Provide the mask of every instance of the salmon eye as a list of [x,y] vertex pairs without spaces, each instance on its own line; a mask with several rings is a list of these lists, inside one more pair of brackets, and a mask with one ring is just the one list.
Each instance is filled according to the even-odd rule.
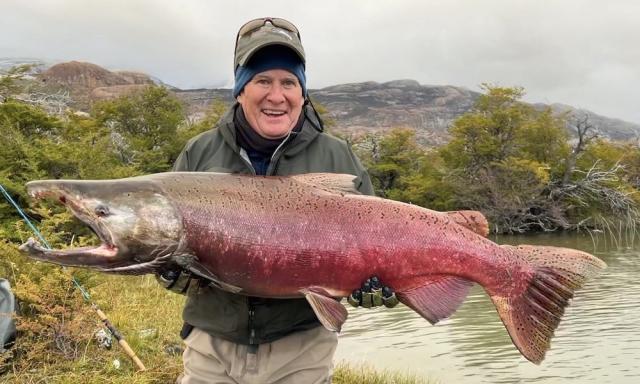
[[108,207],[104,205],[98,205],[95,209],[94,211],[97,216],[101,217],[105,217],[109,215],[110,213]]

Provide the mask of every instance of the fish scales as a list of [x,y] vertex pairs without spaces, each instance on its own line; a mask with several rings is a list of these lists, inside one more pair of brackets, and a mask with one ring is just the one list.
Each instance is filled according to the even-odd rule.
[[222,289],[241,294],[274,298],[305,297],[327,329],[339,331],[347,316],[346,309],[333,298],[345,296],[374,274],[396,291],[400,301],[432,323],[452,315],[464,300],[472,283],[478,283],[487,291],[515,346],[531,362],[540,363],[550,346],[550,340],[574,292],[606,265],[602,261],[584,252],[563,248],[532,246],[500,246],[485,238],[489,227],[481,213],[471,211],[437,212],[413,205],[357,194],[351,175],[312,174],[283,177],[263,177],[194,172],[157,174],[125,179],[100,181],[55,180],[29,182],[27,188],[33,197],[54,199],[67,206],[74,215],[93,228],[101,241],[100,246],[61,250],[47,250],[31,238],[19,248],[33,258],[65,265],[85,266],[107,272],[129,274],[156,273],[171,265],[179,265]]
[[[330,286],[343,297],[368,276],[374,274],[398,289],[411,289],[420,285],[425,275],[450,274],[466,277],[497,290],[505,280],[501,276],[502,268],[495,268],[497,258],[515,265],[516,258],[493,243],[452,222],[447,216],[413,205],[359,195],[343,196],[316,190],[291,180],[274,180],[229,175],[223,183],[194,194],[193,181],[186,181],[170,187],[160,184],[176,203],[184,220],[189,245],[214,274],[226,282],[240,287],[251,296],[287,297],[307,286]],[[342,267],[348,271],[337,276],[334,268]],[[451,260],[445,264],[436,261],[444,256]],[[199,202],[203,199],[212,203],[203,207]],[[225,258],[207,258],[217,254],[224,254]],[[425,251],[425,243],[430,245],[429,252]]]

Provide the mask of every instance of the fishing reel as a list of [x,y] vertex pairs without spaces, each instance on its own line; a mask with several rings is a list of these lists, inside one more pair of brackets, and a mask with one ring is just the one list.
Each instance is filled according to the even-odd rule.
[[399,301],[396,296],[394,290],[390,287],[383,285],[377,276],[373,276],[365,281],[360,289],[354,290],[347,300],[352,306],[356,307],[361,306],[365,308],[370,308],[384,305],[386,307],[391,308],[397,305]]

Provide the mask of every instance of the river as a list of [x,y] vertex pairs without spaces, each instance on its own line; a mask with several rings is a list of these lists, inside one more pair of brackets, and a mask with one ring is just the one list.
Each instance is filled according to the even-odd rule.
[[565,313],[544,361],[539,366],[529,362],[514,347],[491,302],[480,286],[475,286],[462,306],[451,317],[433,326],[403,305],[390,309],[349,309],[349,317],[340,336],[337,359],[355,363],[365,362],[374,366],[430,378],[440,383],[600,383],[640,383],[640,247],[617,243],[609,237],[601,236],[595,239],[588,235],[545,235],[493,238],[500,244],[540,244],[562,246],[583,250],[596,255],[608,264],[608,268],[579,291]]

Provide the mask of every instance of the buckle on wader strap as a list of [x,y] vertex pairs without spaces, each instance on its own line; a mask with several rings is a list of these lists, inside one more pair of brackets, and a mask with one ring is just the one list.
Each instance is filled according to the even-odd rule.
[[251,372],[256,372],[258,368],[258,362],[257,355],[259,347],[259,345],[257,344],[249,344],[251,345],[247,345],[247,350],[245,367],[246,371]]

